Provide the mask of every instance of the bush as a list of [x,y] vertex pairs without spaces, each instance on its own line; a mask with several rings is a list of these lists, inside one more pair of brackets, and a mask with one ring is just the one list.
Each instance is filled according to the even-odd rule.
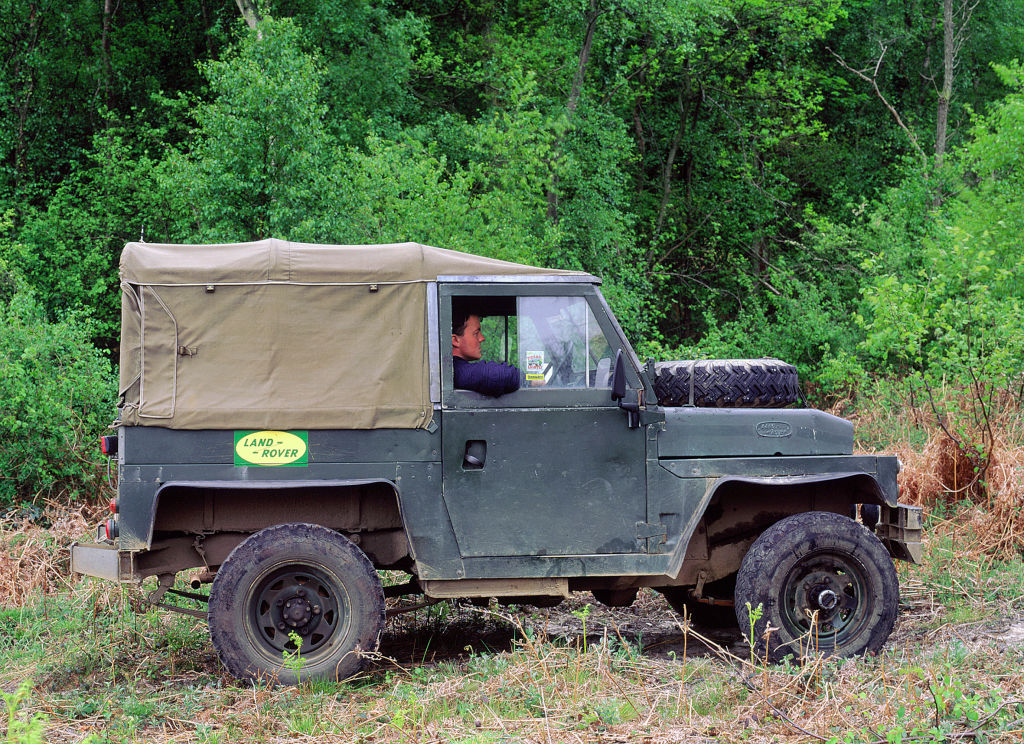
[[0,286],[14,289],[0,295],[0,505],[46,498],[74,501],[81,494],[93,494],[102,486],[103,462],[94,441],[113,416],[116,384],[109,360],[89,342],[92,326],[86,317],[72,313],[55,322],[48,321],[40,303],[17,275],[0,262]]

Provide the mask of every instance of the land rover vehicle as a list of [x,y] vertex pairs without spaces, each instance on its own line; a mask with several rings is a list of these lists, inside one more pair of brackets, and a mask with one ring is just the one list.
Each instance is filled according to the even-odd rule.
[[[762,653],[777,659],[812,646],[828,654],[872,653],[885,642],[898,611],[898,582],[891,558],[915,560],[920,552],[920,511],[897,503],[896,457],[853,454],[852,424],[823,412],[795,406],[796,371],[776,360],[640,363],[591,275],[509,263],[422,245],[330,246],[268,240],[244,244],[197,246],[130,243],[120,259],[123,300],[119,418],[105,447],[117,460],[118,497],[95,542],[72,546],[73,571],[128,583],[155,577],[154,604],[173,591],[206,602],[212,642],[228,670],[239,677],[279,679],[347,678],[375,646],[385,618],[385,595],[422,593],[428,598],[491,598],[544,605],[584,590],[608,605],[628,605],[643,586],[659,590],[676,609],[698,613],[734,606],[742,628],[748,626],[748,606],[762,609],[754,635]],[[517,365],[532,384],[496,399],[453,387],[452,318],[462,308],[483,316],[490,352]],[[376,569],[407,571],[409,582],[385,591]],[[175,586],[179,573],[196,588],[212,583],[208,597]],[[303,664],[282,664],[297,649]]]

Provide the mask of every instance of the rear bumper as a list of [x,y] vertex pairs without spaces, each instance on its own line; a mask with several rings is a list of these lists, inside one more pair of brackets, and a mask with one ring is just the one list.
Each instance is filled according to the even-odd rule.
[[125,551],[119,551],[115,546],[90,543],[76,543],[71,546],[71,568],[72,572],[120,582],[128,582],[134,580],[132,553]]
[[881,509],[880,520],[876,528],[876,534],[894,558],[920,564],[923,557],[922,540],[922,508],[901,504],[894,508],[883,505]]

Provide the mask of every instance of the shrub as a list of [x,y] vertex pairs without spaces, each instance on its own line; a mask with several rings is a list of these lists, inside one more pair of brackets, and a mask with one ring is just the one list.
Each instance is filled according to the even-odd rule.
[[86,316],[72,312],[55,322],[47,321],[42,305],[16,274],[0,262],[0,285],[14,289],[0,298],[0,505],[52,497],[75,501],[82,494],[95,493],[102,481],[103,466],[94,441],[113,414],[115,384],[110,361],[88,341],[93,328]]

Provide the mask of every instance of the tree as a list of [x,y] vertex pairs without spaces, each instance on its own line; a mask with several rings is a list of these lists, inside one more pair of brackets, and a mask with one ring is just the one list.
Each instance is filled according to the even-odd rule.
[[302,31],[292,20],[265,18],[258,23],[256,32],[248,32],[220,59],[201,66],[214,98],[198,104],[195,110],[196,129],[188,143],[168,156],[161,166],[161,186],[178,211],[177,232],[184,239],[215,242],[288,236],[308,215],[324,209],[325,182],[331,166],[332,140],[324,123],[326,110],[320,99],[321,68],[316,55],[305,51]]
[[1017,378],[1024,361],[1024,333],[1019,322],[1024,286],[1024,261],[1019,248],[1019,237],[1024,227],[1024,160],[1024,71],[1019,64],[1012,67],[996,66],[997,73],[1014,90],[978,120],[972,130],[973,139],[958,157],[957,168],[967,185],[943,205],[931,208],[919,207],[924,229],[918,241],[898,239],[871,261],[872,279],[865,289],[865,349],[877,360],[903,371],[909,370],[969,383],[972,377],[1004,383]]
[[96,135],[86,161],[63,179],[45,209],[28,209],[16,242],[0,246],[0,256],[19,269],[33,289],[35,300],[54,321],[70,309],[93,316],[94,341],[106,349],[116,349],[120,322],[120,293],[118,279],[118,259],[125,242],[146,237],[155,241],[169,235],[167,209],[157,189],[155,171],[162,146],[162,130],[147,130],[139,126],[125,127],[111,123],[108,129]]

